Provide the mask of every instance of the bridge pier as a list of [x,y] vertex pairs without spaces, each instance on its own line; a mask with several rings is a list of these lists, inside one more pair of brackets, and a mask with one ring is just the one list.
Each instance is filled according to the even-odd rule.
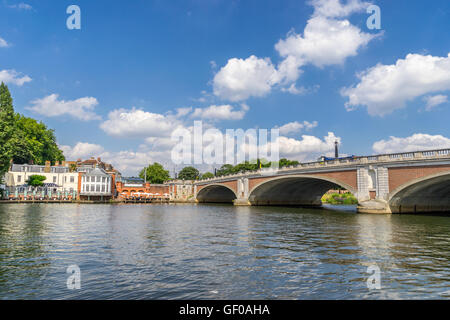
[[378,199],[374,199],[376,200],[371,200],[360,202],[358,203],[357,210],[358,213],[382,214],[390,214],[392,213],[389,205],[386,201]]

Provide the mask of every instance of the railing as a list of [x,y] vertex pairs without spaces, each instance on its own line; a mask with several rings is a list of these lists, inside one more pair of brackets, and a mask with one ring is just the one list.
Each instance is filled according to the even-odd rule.
[[[416,160],[450,158],[450,149],[438,149],[440,150],[419,151],[413,152],[397,153],[369,156],[365,156],[343,159],[332,160],[303,163],[293,166],[279,168],[282,171],[287,171],[299,169],[320,168],[326,167],[328,166],[333,167],[351,164],[379,163],[388,162],[405,161]],[[262,170],[256,170],[254,171],[250,171],[233,174],[217,177],[201,180],[198,182],[206,182],[243,177],[249,174],[262,174]]]

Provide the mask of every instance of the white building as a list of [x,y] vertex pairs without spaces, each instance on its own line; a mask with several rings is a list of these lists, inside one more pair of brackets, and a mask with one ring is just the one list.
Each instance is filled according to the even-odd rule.
[[10,170],[5,174],[4,181],[6,187],[17,187],[26,185],[30,176],[35,175],[46,176],[44,183],[57,185],[56,190],[62,192],[68,192],[72,193],[77,191],[78,187],[78,172],[70,172],[69,167],[63,166],[52,166],[21,164],[23,165],[13,164]]
[[112,177],[104,170],[100,168],[96,168],[92,169],[85,168],[85,171],[82,173],[81,180],[80,196],[82,200],[104,200],[112,197]]

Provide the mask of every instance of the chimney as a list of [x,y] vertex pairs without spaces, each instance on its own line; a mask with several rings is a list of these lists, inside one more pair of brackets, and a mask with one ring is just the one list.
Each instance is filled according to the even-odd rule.
[[338,146],[338,142],[336,139],[335,144],[335,158],[339,158]]
[[45,161],[45,165],[44,172],[46,173],[50,173],[51,169],[50,170],[51,162],[49,161]]

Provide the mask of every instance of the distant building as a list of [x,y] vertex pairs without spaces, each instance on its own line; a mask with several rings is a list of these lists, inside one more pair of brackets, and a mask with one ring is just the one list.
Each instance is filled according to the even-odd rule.
[[162,198],[166,199],[169,198],[169,189],[168,185],[162,184],[157,184],[145,183],[144,179],[133,177],[121,177],[116,183],[116,187],[118,198],[144,198]]
[[178,201],[182,202],[189,201],[193,201],[197,192],[197,186],[193,184],[193,181],[187,180],[174,180],[167,182],[169,189],[170,199],[175,202]]
[[27,184],[29,177],[33,175],[39,175],[47,177],[44,183],[54,185],[54,191],[67,192],[72,193],[78,189],[78,179],[79,173],[70,171],[69,167],[63,165],[58,162],[53,166],[51,166],[48,160],[45,165],[16,164],[12,164],[10,170],[5,174],[4,181],[6,188],[22,187]]
[[[116,198],[118,195],[116,188],[116,181],[121,178],[120,172],[115,169],[112,165],[104,162],[99,158],[92,157],[88,160],[84,160],[78,159],[75,163],[76,167],[76,171],[80,173],[81,177],[90,173],[95,169],[100,169],[104,173],[108,174],[111,178],[110,181],[111,185],[110,190],[111,196],[101,195],[99,196],[105,198],[111,197]],[[79,189],[81,195],[82,185],[83,185],[82,178],[80,178]],[[91,195],[86,196],[91,198]],[[84,195],[83,198],[87,198]]]
[[96,168],[92,169],[86,169],[86,171],[80,173],[80,181],[79,188],[80,200],[84,200],[101,201],[110,199],[113,197],[113,193],[112,189],[113,183],[112,184],[113,179],[104,169],[100,168]]

